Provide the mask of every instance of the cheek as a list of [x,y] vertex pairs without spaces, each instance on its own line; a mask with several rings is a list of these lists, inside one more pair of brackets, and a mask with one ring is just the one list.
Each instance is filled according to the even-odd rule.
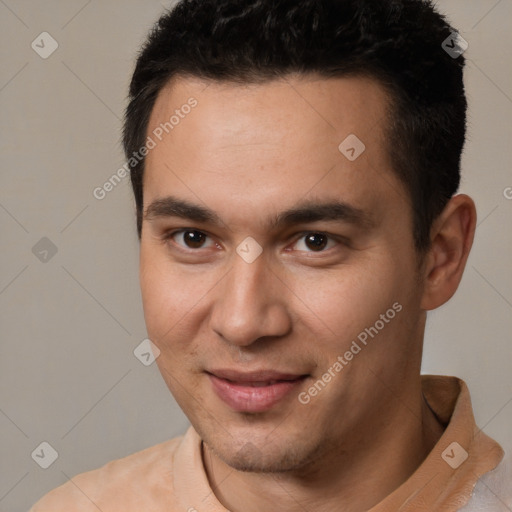
[[329,337],[335,336],[340,340],[349,340],[367,326],[373,324],[393,303],[402,299],[404,295],[403,287],[405,283],[400,277],[390,261],[383,260],[377,265],[376,261],[345,266],[327,272],[323,271],[315,274],[311,272],[299,277],[295,275],[292,288],[296,296],[310,312],[308,316],[318,327],[309,326],[314,331],[324,330]]
[[140,270],[140,283],[146,326],[151,339],[158,340],[178,322],[183,310],[186,306],[186,295],[177,271],[170,263],[164,259],[158,250],[142,245],[141,247]]
[[195,338],[196,331],[200,328],[205,305],[208,300],[208,295],[214,288],[220,277],[217,272],[209,272],[204,269],[192,266],[188,268],[171,261],[161,248],[146,247],[141,249],[140,270],[140,283],[145,319],[148,335],[163,351],[169,349],[172,344],[172,350],[193,350],[192,342]]
[[185,286],[185,281],[178,271],[157,265],[154,259],[141,259],[141,288],[145,321],[148,336],[159,349],[160,354],[156,361],[162,376],[173,394],[178,398],[183,389],[180,383],[189,378],[188,374],[193,370],[193,362],[197,356],[198,350],[195,341],[197,337],[191,330],[198,323],[189,321],[194,305],[193,298],[197,303],[198,297],[191,297],[187,290],[188,282]]
[[[347,391],[342,383],[347,381],[349,375],[352,388],[357,389],[368,379],[367,367],[380,368],[389,355],[397,353],[397,348],[405,347],[410,339],[414,337],[413,325],[408,325],[407,318],[414,314],[415,309],[414,298],[417,293],[412,279],[406,278],[411,273],[405,263],[396,261],[392,258],[384,257],[378,260],[373,259],[361,264],[337,269],[324,279],[307,279],[297,280],[295,291],[298,297],[302,298],[310,313],[301,317],[306,324],[307,329],[317,335],[318,342],[314,348],[315,358],[319,363],[319,371],[323,371],[335,363],[338,357],[347,354],[350,361],[342,371],[344,377],[337,380],[340,387],[332,386],[332,394],[337,388],[342,395]],[[402,351],[400,358],[406,358],[406,352]]]

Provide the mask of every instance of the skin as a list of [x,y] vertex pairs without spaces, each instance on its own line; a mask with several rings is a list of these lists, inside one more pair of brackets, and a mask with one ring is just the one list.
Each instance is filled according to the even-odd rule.
[[[408,478],[425,458],[443,431],[421,396],[420,367],[426,312],[448,301],[459,284],[473,238],[476,216],[473,201],[465,195],[454,196],[431,229],[432,248],[420,258],[413,244],[411,204],[407,192],[392,172],[385,139],[387,95],[377,82],[359,77],[329,79],[312,76],[291,76],[263,84],[245,85],[178,78],[162,90],[154,107],[148,129],[148,135],[193,96],[199,103],[147,156],[144,183],[144,210],[168,195],[211,210],[221,219],[218,224],[152,213],[144,216],[140,251],[140,280],[148,335],[162,352],[156,361],[168,387],[203,440],[203,458],[207,475],[218,499],[232,512],[254,512],[267,510],[364,511],[378,503]],[[232,368],[242,371],[269,369],[308,375],[299,388],[265,413],[235,412],[215,394],[205,370]],[[279,213],[305,202],[319,203],[339,200],[362,212],[366,222],[322,220],[269,228],[269,224]],[[396,302],[403,308],[308,404],[300,404],[296,393],[307,391],[366,328],[372,326]],[[367,149],[352,163],[337,148],[348,134],[356,134]],[[256,260],[248,264],[235,250],[250,235],[264,250]],[[307,233],[329,234],[327,247],[317,250],[307,242]],[[198,243],[189,245],[181,229],[195,230]]]

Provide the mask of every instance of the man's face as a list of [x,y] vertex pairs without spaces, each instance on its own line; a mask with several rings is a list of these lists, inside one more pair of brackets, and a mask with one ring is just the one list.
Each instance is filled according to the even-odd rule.
[[[182,79],[161,91],[152,113],[148,133],[157,144],[147,156],[144,183],[144,217],[141,242],[140,277],[148,335],[162,352],[156,361],[170,390],[204,441],[226,463],[238,469],[280,472],[300,467],[335,448],[344,450],[349,442],[369,442],[373,432],[399,416],[412,381],[418,377],[424,316],[419,307],[421,296],[413,239],[410,201],[404,188],[392,173],[384,133],[388,97],[378,83],[362,78],[291,78],[250,86]],[[339,145],[352,133],[365,145],[365,151],[353,137],[339,150]],[[182,201],[212,213],[203,216]],[[162,133],[162,126],[174,115],[172,126]]]

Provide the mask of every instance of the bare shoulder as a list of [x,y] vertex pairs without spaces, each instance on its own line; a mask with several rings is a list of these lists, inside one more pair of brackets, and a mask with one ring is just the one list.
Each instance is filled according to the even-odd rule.
[[112,461],[98,469],[79,474],[61,486],[48,493],[33,506],[29,512],[96,512],[100,510],[104,512],[111,512],[122,509],[126,503],[126,510],[130,510],[131,506],[142,500],[151,501],[151,496],[171,495],[173,483],[172,479],[173,461],[174,454],[183,437],[178,437],[135,453],[123,458]]

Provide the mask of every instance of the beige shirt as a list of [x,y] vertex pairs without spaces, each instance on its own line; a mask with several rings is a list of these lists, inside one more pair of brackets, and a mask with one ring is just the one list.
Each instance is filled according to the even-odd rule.
[[[191,426],[185,435],[109,463],[99,469],[78,475],[65,484],[46,495],[29,512],[203,512],[229,512],[218,501],[209,484],[202,461],[202,441]],[[423,389],[426,400],[441,422],[447,426],[443,434],[431,452],[410,478],[369,512],[446,512],[459,510],[469,501],[476,483],[481,476],[495,468],[503,457],[503,449],[494,441],[476,427],[468,389],[463,381],[454,377],[422,376]]]

